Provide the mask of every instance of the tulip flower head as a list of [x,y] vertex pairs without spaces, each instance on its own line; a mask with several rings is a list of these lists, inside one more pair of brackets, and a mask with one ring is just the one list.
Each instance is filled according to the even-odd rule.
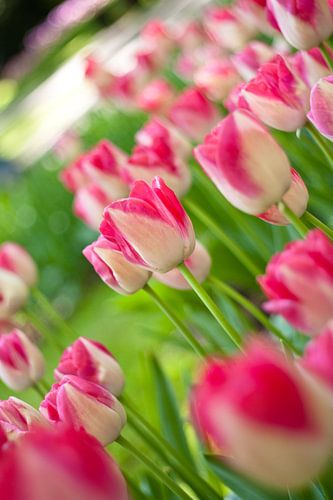
[[320,133],[329,139],[333,141],[333,75],[331,75],[320,79],[312,88],[310,98],[310,111],[308,115],[309,120],[313,123]]
[[263,484],[277,489],[296,488],[304,486],[322,470],[331,454],[332,446],[332,435],[328,423],[331,419],[331,412],[326,399],[307,386],[291,361],[284,356],[275,346],[259,341],[253,341],[248,347],[245,353],[228,360],[212,360],[205,366],[193,391],[191,399],[192,418],[201,436],[213,447],[228,457],[233,466]]
[[[242,110],[236,110],[219,123],[217,127],[206,137],[204,143],[196,147],[194,151],[195,158],[220,191],[234,206],[247,213],[256,215],[265,211],[275,203],[279,201],[289,188],[291,183],[291,174],[288,159],[283,151],[263,125],[259,123],[255,117],[246,111]],[[269,163],[266,158],[270,158]]]
[[233,64],[227,59],[220,59],[209,61],[197,70],[194,75],[194,81],[196,86],[210,99],[214,101],[222,101],[227,98],[230,92],[235,85],[241,82],[241,79]]
[[31,256],[24,248],[17,244],[12,242],[6,242],[0,245],[0,269],[6,269],[14,273],[24,281],[27,286],[33,286],[37,280],[37,268],[35,263]]
[[105,446],[115,440],[119,435],[126,422],[126,414],[124,409],[118,400],[108,391],[100,385],[81,378],[76,376],[63,376],[60,382],[53,385],[50,391],[45,397],[40,406],[40,413],[53,424],[65,424],[77,430],[82,428],[88,433],[92,435]]
[[316,84],[319,79],[329,75],[331,72],[323,56],[318,48],[314,48],[307,51],[298,51],[293,58],[292,61],[293,66],[306,84],[311,88]]
[[18,329],[14,329],[12,332],[0,336],[0,379],[9,387],[14,390],[19,391],[23,390],[31,386],[43,376],[44,372],[44,359],[42,354],[36,345],[32,343],[26,335]]
[[71,428],[59,427],[53,427],[48,429],[40,428],[26,434],[17,441],[9,446],[5,446],[4,450],[0,455],[0,487],[3,497],[7,500],[53,500],[57,499],[66,500],[78,499],[83,500],[108,500],[112,499],[125,500],[129,498],[125,481],[118,467],[109,454],[106,453],[97,441],[82,430],[76,431]]
[[28,290],[27,286],[23,280],[16,274],[10,271],[0,268],[0,319],[6,319],[18,311],[25,303],[28,297]]
[[70,375],[74,375],[101,385],[111,392],[113,395],[118,396],[122,391],[125,382],[122,370],[119,364],[108,349],[102,344],[93,340],[84,337],[80,337],[63,352],[58,365],[54,373],[56,381],[60,381],[65,376]]
[[15,439],[24,433],[29,432],[36,427],[47,426],[48,424],[47,420],[42,416],[40,412],[25,402],[15,397],[11,397],[7,400],[0,401],[0,427],[5,433],[8,439],[11,440]]
[[195,238],[193,227],[191,221],[174,193],[164,182],[161,178],[155,177],[150,187],[145,181],[136,181],[131,191],[129,198],[114,202],[105,209],[103,222],[100,229],[103,236],[114,243],[128,261],[152,271],[167,272],[174,268],[188,258],[194,250]]
[[232,56],[232,61],[238,72],[243,79],[247,81],[255,77],[256,74],[261,65],[267,62],[274,57],[274,51],[271,46],[261,42],[257,41],[253,41],[246,45],[246,47],[241,51]]
[[219,7],[215,7],[207,10],[204,19],[205,26],[208,31],[216,42],[223,48],[233,52],[242,49],[253,33],[253,26],[245,25],[241,20],[235,11],[229,8]]
[[100,225],[102,220],[104,208],[112,202],[113,200],[106,191],[96,183],[92,183],[77,190],[74,197],[73,210],[74,214],[83,221],[86,225],[95,230],[98,231]]
[[286,60],[282,56],[277,55],[270,61],[262,65],[258,71],[256,76],[243,87],[241,91],[241,95],[248,107],[262,122],[271,127],[288,132],[294,131],[303,126],[306,120],[306,115],[309,109],[309,89],[297,74],[293,72]]
[[333,318],[333,244],[320,230],[312,230],[307,236],[305,240],[293,242],[287,245],[283,251],[272,257],[266,269],[266,274],[257,279],[269,300],[264,305],[264,309],[269,313],[282,315],[292,326],[310,335],[317,335],[329,320]]
[[174,92],[170,84],[166,80],[160,79],[156,79],[149,83],[139,94],[137,98],[137,106],[144,111],[148,113],[165,114],[168,110],[171,104],[174,99]]
[[92,265],[96,272],[107,285],[118,293],[125,295],[130,295],[143,288],[149,279],[151,274],[148,270],[141,267],[126,260],[116,243],[102,236],[100,236],[97,240],[83,250],[83,254]]

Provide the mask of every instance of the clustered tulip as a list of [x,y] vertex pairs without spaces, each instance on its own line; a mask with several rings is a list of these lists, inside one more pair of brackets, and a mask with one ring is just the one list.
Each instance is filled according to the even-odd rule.
[[332,75],[320,79],[312,88],[310,98],[310,111],[308,114],[309,119],[321,133],[329,139],[333,141],[333,76]]
[[258,41],[248,43],[245,48],[241,51],[237,53],[232,57],[232,61],[237,70],[243,79],[247,81],[254,78],[260,66],[267,62],[274,57],[274,51],[272,47]]
[[313,48],[307,51],[299,51],[293,56],[292,61],[292,65],[297,71],[303,80],[310,88],[317,83],[318,80],[323,77],[328,76],[331,72],[323,56],[318,48]]
[[172,88],[169,83],[165,80],[161,79],[156,79],[151,82],[142,90],[138,96],[137,100],[137,104],[138,108],[148,113],[160,114],[162,115],[166,114],[171,104],[174,99],[174,92]]
[[199,89],[210,99],[217,102],[225,100],[228,96],[233,87],[241,81],[241,79],[234,66],[228,59],[219,59],[215,60],[212,60],[201,66],[194,74],[194,81],[198,89]]

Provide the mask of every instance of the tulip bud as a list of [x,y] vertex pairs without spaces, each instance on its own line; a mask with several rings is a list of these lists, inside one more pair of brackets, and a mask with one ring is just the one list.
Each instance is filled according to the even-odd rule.
[[78,133],[73,129],[69,129],[62,134],[52,148],[53,154],[62,162],[71,162],[82,153],[83,145],[81,139]]
[[126,414],[124,409],[118,400],[108,391],[99,385],[76,376],[64,376],[60,382],[53,385],[50,391],[45,397],[40,406],[40,412],[52,423],[56,424],[63,423],[74,428],[76,430],[83,428],[86,432],[92,435],[105,446],[115,440],[119,435],[126,422]]
[[[198,241],[196,241],[195,249],[189,258],[184,261],[184,263],[199,282],[203,283],[209,274],[211,267],[211,258],[208,252],[202,244]],[[156,280],[172,288],[183,290],[190,290],[191,288],[188,283],[177,268],[176,268],[166,273],[154,273],[153,276]]]
[[15,439],[24,433],[29,432],[37,426],[49,425],[44,417],[34,408],[27,403],[15,397],[11,397],[7,400],[0,401],[0,427],[5,433],[10,441],[11,440]]
[[330,320],[321,333],[307,344],[303,356],[300,360],[301,367],[311,374],[316,377],[317,380],[325,384],[331,393],[331,397],[333,402],[333,328],[333,321]]
[[187,165],[183,160],[176,157],[167,142],[163,139],[155,139],[153,146],[145,146],[139,145],[135,147],[124,169],[124,175],[131,186],[135,180],[143,180],[149,183],[157,176],[160,176],[175,193],[179,197],[183,196],[189,189],[191,182],[191,173]]
[[84,71],[86,79],[91,81],[99,92],[100,96],[105,98],[109,96],[114,80],[114,76],[98,61],[94,57],[90,56],[85,59],[85,69]]
[[74,214],[84,222],[88,226],[97,231],[98,231],[103,215],[104,208],[114,200],[97,184],[90,184],[90,185],[83,187],[76,191],[74,199],[73,210]]
[[[206,173],[229,202],[244,212],[255,215],[263,212],[279,201],[289,188],[291,183],[291,176],[289,162],[283,151],[263,125],[258,122],[253,115],[245,111],[236,110],[220,122],[218,126],[206,137],[204,143],[194,149],[195,157]],[[271,159],[267,163],[267,158]]]
[[257,41],[253,41],[246,45],[244,49],[236,54],[232,57],[232,61],[238,72],[243,79],[247,81],[255,77],[258,70],[263,64],[267,62],[274,57],[274,51],[271,46],[261,42]]
[[3,451],[0,455],[0,488],[3,498],[7,500],[61,500],[111,500],[129,500],[125,481],[118,467],[111,457],[94,438],[88,435],[82,430],[76,431],[71,428],[59,427],[46,428],[40,428],[26,434],[14,443],[5,446]]
[[113,395],[117,396],[121,393],[125,383],[123,371],[118,363],[111,353],[103,344],[84,337],[80,337],[63,352],[58,365],[54,373],[56,381],[60,381],[64,376],[71,375],[75,375],[84,379],[101,385],[111,392]]
[[273,29],[267,19],[266,12],[266,1],[256,0],[237,0],[233,5],[233,11],[237,18],[245,25],[247,29],[252,31],[255,35],[256,32],[264,33],[270,36],[274,35]]
[[92,265],[97,273],[106,284],[117,292],[124,295],[130,295],[143,288],[151,276],[151,273],[126,260],[115,244],[102,236],[100,236],[97,240],[83,250],[83,254]]
[[[307,207],[309,196],[307,188],[301,177],[295,169],[291,168],[292,180],[290,188],[282,198],[282,199],[291,210],[300,218],[305,212]],[[277,205],[274,205],[262,214],[258,215],[258,217],[272,224],[279,225],[287,225],[290,223],[286,217],[281,213]]]
[[267,6],[274,21],[284,36],[290,44],[298,49],[309,49],[317,46],[324,40],[329,37],[333,30],[333,21],[331,12],[330,12],[327,0],[311,0],[306,6],[295,0],[267,0]]
[[263,122],[267,125],[285,131],[294,131],[303,126],[306,120],[306,115],[309,108],[309,89],[299,77],[291,69],[284,58],[278,54],[270,61],[262,65],[258,71],[256,76],[242,88],[241,95],[250,110]]
[[183,52],[190,51],[202,46],[207,42],[207,35],[205,31],[199,21],[193,20],[188,21],[183,21],[179,27],[179,31],[176,35],[177,46],[180,46]]
[[129,198],[114,202],[106,208],[100,230],[105,237],[116,244],[128,261],[153,271],[164,272],[170,271],[189,257],[194,250],[195,238],[193,227],[191,221],[173,191],[169,189],[161,178],[155,177],[151,187],[144,181],[136,181],[131,191]]
[[228,95],[234,86],[241,81],[240,77],[235,68],[228,59],[221,59],[209,61],[198,69],[194,75],[194,81],[196,86],[210,99],[214,101],[222,101],[227,98]]
[[218,7],[214,7],[205,12],[204,23],[206,28],[216,42],[222,47],[233,52],[242,49],[246,42],[253,34],[253,27],[243,24],[235,12],[228,8]]
[[307,51],[300,51],[295,54],[292,60],[293,66],[301,77],[302,79],[310,88],[314,86],[320,78],[330,75],[330,70],[323,56],[318,48],[314,48]]
[[310,231],[305,240],[295,241],[286,246],[283,251],[273,256],[266,269],[266,274],[258,279],[261,286],[269,301],[264,304],[264,309],[270,313],[282,315],[291,325],[310,335],[316,335],[333,316],[333,246],[329,239],[319,230]]
[[169,28],[163,21],[156,19],[152,19],[146,24],[140,34],[140,37],[146,46],[151,47],[157,47],[160,55],[160,58],[164,59],[168,55],[172,49],[174,45],[173,35]]
[[173,124],[181,130],[186,136],[195,141],[200,141],[203,137],[218,121],[218,114],[213,104],[196,88],[189,88],[179,95],[172,106],[169,112],[169,118]]
[[252,341],[245,353],[228,360],[212,360],[206,364],[192,395],[192,418],[201,435],[211,446],[227,456],[232,465],[244,473],[267,486],[279,489],[298,488],[307,484],[319,474],[326,464],[332,451],[332,432],[328,425],[331,420],[331,410],[325,397],[307,386],[291,360],[287,358],[272,345],[261,341]]
[[28,286],[32,286],[36,283],[37,279],[37,270],[36,265],[34,261],[30,255],[24,248],[19,245],[15,243],[9,242],[4,242],[0,247],[0,268],[5,269],[14,273],[20,277]]
[[191,144],[179,130],[166,120],[159,118],[153,118],[142,128],[136,133],[135,138],[139,145],[150,147],[157,143],[166,143],[173,152],[175,156],[186,159],[191,154],[192,148]]
[[245,109],[249,109],[246,103],[243,98],[242,100],[241,93],[242,89],[245,85],[247,83],[243,82],[234,87],[229,94],[228,98],[225,100],[224,105],[229,112],[232,112],[239,108]]
[[172,88],[170,84],[166,81],[162,79],[157,79],[149,83],[139,94],[137,98],[137,107],[148,113],[165,114],[168,110],[171,104],[174,99],[174,93]]
[[79,157],[72,163],[69,166],[62,170],[59,177],[64,186],[70,191],[74,193],[79,189],[84,186],[88,184],[90,180],[85,172],[83,167],[84,163],[84,155]]
[[40,350],[29,339],[22,331],[15,329],[10,333],[6,334],[0,336],[0,378],[7,386],[16,391],[21,391],[31,386],[43,376],[44,372],[44,359]]
[[310,98],[310,111],[308,114],[308,118],[320,132],[324,136],[333,141],[333,75],[320,79],[312,88]]
[[24,281],[15,274],[0,267],[0,319],[8,318],[10,316],[16,313],[25,303],[27,299],[28,295],[28,289]]

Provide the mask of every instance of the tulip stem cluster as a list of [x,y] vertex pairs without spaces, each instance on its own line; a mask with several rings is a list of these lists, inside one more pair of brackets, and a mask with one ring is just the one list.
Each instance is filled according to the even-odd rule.
[[203,358],[206,356],[206,352],[202,346],[196,339],[193,335],[190,330],[177,316],[171,309],[168,305],[148,284],[147,284],[142,288],[158,306],[170,320],[183,336],[193,349],[199,356]]
[[304,237],[306,236],[308,232],[308,228],[307,227],[291,209],[285,202],[281,200],[278,204],[278,207],[281,213],[285,216],[298,232],[300,236]]
[[184,277],[197,295],[210,312],[220,325],[230,339],[237,348],[241,349],[242,338],[239,334],[226,318],[216,304],[186,266],[184,263],[178,266],[178,268]]

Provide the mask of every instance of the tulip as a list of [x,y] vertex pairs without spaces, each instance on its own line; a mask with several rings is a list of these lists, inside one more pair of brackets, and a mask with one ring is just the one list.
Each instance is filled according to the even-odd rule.
[[136,133],[135,138],[138,144],[149,147],[155,146],[154,144],[162,142],[166,143],[176,156],[185,159],[190,156],[192,149],[191,144],[179,130],[166,120],[159,118],[152,118],[147,124]]
[[[307,188],[301,177],[294,168],[291,169],[292,179],[291,186],[282,199],[289,208],[300,218],[305,212],[307,207],[309,196]],[[272,205],[265,213],[258,215],[258,217],[272,224],[279,225],[287,225],[290,223],[280,211],[277,205]]]
[[168,143],[163,139],[155,139],[153,146],[145,146],[139,145],[135,147],[124,169],[124,175],[131,186],[135,180],[143,180],[150,183],[155,176],[160,176],[175,193],[179,197],[183,196],[189,189],[191,182],[191,173],[186,163],[181,158],[176,158]]
[[114,81],[114,77],[103,65],[93,57],[91,55],[85,59],[85,75],[86,79],[91,81],[95,86],[99,93],[101,97],[108,97]]
[[266,35],[271,36],[275,33],[267,19],[266,12],[266,1],[256,0],[237,0],[233,6],[233,11],[236,16],[244,25],[254,33],[258,32],[268,34]]
[[325,327],[316,338],[312,339],[306,346],[303,356],[300,360],[301,367],[315,377],[320,382],[325,384],[331,395],[332,400],[333,402],[333,325],[333,321],[329,321]]
[[239,108],[246,109],[248,109],[248,107],[241,95],[241,92],[246,83],[242,82],[234,87],[229,94],[227,99],[225,100],[224,105],[227,109],[230,112],[234,111]]
[[333,446],[331,426],[332,411],[322,394],[306,384],[291,360],[287,358],[271,344],[253,340],[244,354],[240,354],[229,360],[212,360],[206,364],[192,393],[191,404],[193,421],[203,439],[210,444],[212,448],[226,455],[233,466],[262,484],[278,489],[297,488],[306,485],[320,473],[328,460]]
[[113,395],[118,396],[122,391],[125,382],[122,370],[119,364],[108,349],[102,344],[93,340],[84,337],[80,337],[63,352],[58,365],[54,373],[56,381],[60,381],[64,376],[71,375],[75,375],[84,379],[101,385],[111,392]]
[[173,34],[167,25],[163,21],[156,19],[152,19],[146,24],[140,34],[140,37],[146,46],[151,47],[157,47],[161,58],[166,57],[174,46],[174,39]]
[[10,333],[6,334],[0,336],[0,378],[7,386],[16,391],[21,391],[31,386],[43,376],[44,372],[44,359],[40,350],[29,339],[22,331],[15,329]]
[[283,56],[277,55],[270,61],[261,66],[256,76],[242,88],[241,95],[247,104],[250,110],[262,121],[267,125],[285,131],[294,131],[303,126],[306,120],[306,115],[309,108],[309,89],[296,73],[292,71]]
[[84,222],[88,226],[97,231],[98,231],[103,215],[104,208],[114,200],[97,184],[91,184],[81,188],[75,193],[73,208],[74,214]]
[[312,230],[307,236],[305,240],[292,242],[281,252],[273,256],[266,269],[266,274],[258,279],[261,286],[269,301],[264,304],[265,310],[270,313],[282,315],[291,325],[310,335],[316,335],[333,316],[333,246],[329,239],[319,230]]
[[76,376],[63,376],[60,382],[53,385],[50,391],[45,397],[40,406],[40,411],[51,423],[56,424],[62,423],[78,430],[82,428],[89,434],[93,436],[105,446],[115,440],[119,435],[126,422],[126,414],[124,409],[118,400],[108,391],[98,384],[88,381]]
[[0,267],[0,319],[5,319],[16,313],[25,303],[27,299],[28,295],[28,289],[24,281],[15,274]]
[[215,125],[218,120],[218,114],[213,104],[196,88],[189,88],[179,95],[169,111],[169,118],[173,124],[181,130],[186,136],[195,141],[200,141],[207,132]]
[[328,76],[331,72],[323,56],[318,48],[314,48],[307,51],[300,51],[296,53],[292,60],[293,65],[302,79],[310,88],[314,86],[320,78]]
[[15,243],[9,242],[4,242],[0,247],[0,268],[5,269],[14,273],[18,276],[25,282],[27,286],[32,286],[36,283],[37,279],[37,269],[36,265],[34,261],[30,255],[24,248],[19,245]]
[[177,46],[181,47],[182,51],[191,51],[197,48],[202,46],[207,40],[207,35],[205,31],[199,21],[192,20],[183,22],[179,27],[179,31],[176,35]]
[[107,285],[117,292],[124,295],[130,295],[143,288],[151,276],[150,272],[126,260],[118,249],[117,245],[101,236],[96,241],[84,249],[83,254],[93,266],[96,272]]
[[298,49],[306,50],[318,45],[324,40],[329,37],[333,30],[333,21],[331,12],[330,12],[327,0],[311,0],[306,5],[295,0],[267,0],[267,6],[274,21],[283,35],[290,44]]
[[[184,261],[186,266],[200,283],[203,283],[209,274],[211,267],[211,258],[208,252],[202,244],[198,241],[196,241],[195,249],[190,257]],[[154,273],[153,276],[156,280],[172,288],[183,290],[190,290],[191,288],[188,283],[177,268],[176,268],[166,273]]]
[[62,134],[52,148],[53,154],[62,162],[70,162],[80,155],[83,147],[81,139],[78,133],[74,129],[69,129]]
[[137,98],[137,106],[145,112],[150,113],[165,114],[169,108],[171,104],[174,99],[174,92],[170,84],[166,81],[162,79],[156,79],[149,83],[139,94]]
[[218,59],[220,60],[215,60],[209,61],[198,69],[194,75],[194,81],[196,86],[210,99],[214,101],[221,101],[225,100],[233,87],[241,81],[240,77],[232,63],[228,60]]
[[128,261],[153,271],[167,272],[174,268],[188,258],[194,250],[195,242],[195,237],[192,223],[173,191],[169,189],[161,178],[155,177],[151,187],[144,181],[136,181],[131,191],[129,198],[114,202],[106,208],[100,230],[105,237],[116,244]]
[[208,31],[216,42],[223,48],[233,52],[242,49],[248,40],[253,34],[253,27],[243,24],[235,12],[228,8],[220,7],[213,7],[206,12],[204,19],[204,23]]
[[5,447],[0,456],[0,486],[2,497],[7,500],[92,500],[129,500],[125,481],[118,467],[109,454],[106,453],[98,442],[82,430],[78,431],[72,429],[59,427],[47,429],[41,428],[24,435],[20,440]]
[[199,46],[192,50],[181,53],[178,57],[176,61],[175,67],[175,71],[185,80],[189,82],[193,80],[194,73],[203,65],[212,60],[216,60],[221,57],[225,57],[225,53],[216,43],[208,42],[201,46]]
[[5,433],[8,439],[11,440],[15,439],[24,433],[29,432],[38,426],[38,427],[48,425],[48,423],[44,417],[34,408],[27,403],[15,397],[11,397],[7,400],[0,401],[0,427]]
[[265,211],[275,203],[279,202],[291,185],[291,176],[289,163],[285,154],[263,125],[258,122],[253,115],[245,111],[236,110],[224,119],[219,124],[205,139],[204,143],[194,149],[195,157],[206,173],[225,197],[235,206],[246,213],[257,215]]
[[78,158],[66,168],[62,170],[59,177],[61,181],[68,190],[74,193],[79,189],[84,186],[88,184],[90,180],[85,172],[83,167],[84,163],[84,155],[82,155]]
[[247,81],[255,77],[257,72],[261,65],[267,62],[274,57],[274,51],[271,46],[268,46],[267,44],[257,41],[253,41],[246,45],[244,49],[236,54],[232,57],[232,61],[238,72],[243,79]]
[[320,132],[320,133],[329,139],[333,141],[333,75],[321,79],[312,87],[310,98],[310,111],[308,114],[309,121],[310,120]]

